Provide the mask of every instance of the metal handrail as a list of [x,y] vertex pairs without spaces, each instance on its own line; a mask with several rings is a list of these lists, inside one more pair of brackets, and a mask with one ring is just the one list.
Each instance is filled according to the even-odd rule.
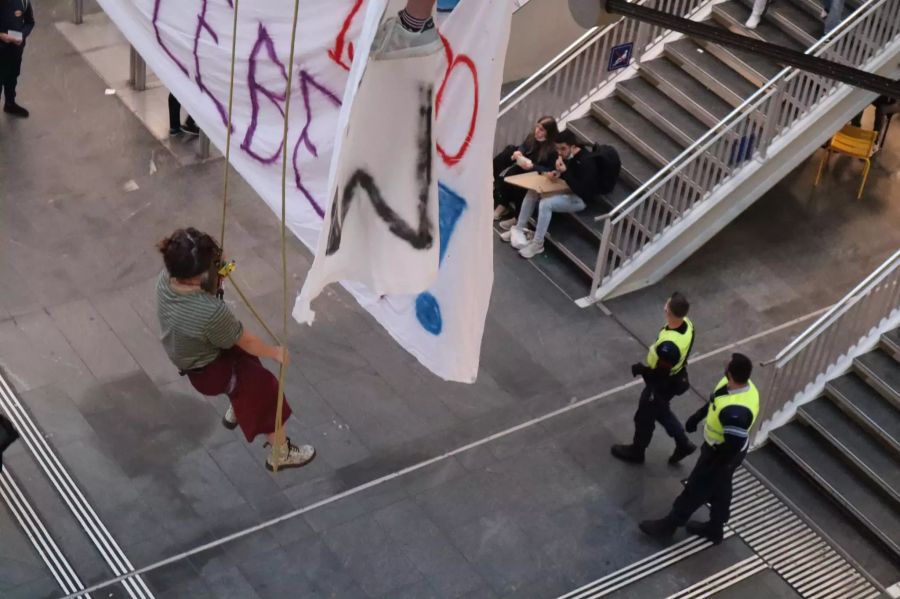
[[[721,138],[737,117],[757,108],[772,94],[776,92],[777,83],[800,70],[793,67],[785,67],[743,102],[652,177],[616,206],[610,213],[614,218],[646,195],[654,193],[673,175],[682,167],[681,163],[703,154],[710,145]],[[883,3],[888,0],[868,0],[830,32],[821,38],[804,53],[810,55],[818,55],[853,25],[863,10],[867,11],[871,5]],[[652,185],[654,189],[648,190]]]
[[525,98],[529,94],[562,66],[584,51],[591,44],[595,42],[595,38],[605,35],[606,31],[617,24],[612,24],[600,30],[596,27],[591,28],[549,61],[537,71],[527,78],[507,94],[501,98],[498,118],[502,116]]
[[[607,52],[619,44],[632,44],[631,65],[639,62],[647,51],[655,47],[670,31],[658,26],[623,18],[602,28],[593,27],[501,99],[495,145],[499,148],[528,129],[541,114],[549,114],[561,121],[584,105],[586,100],[603,86],[621,76],[627,69],[606,69]],[[640,4],[656,2],[666,11],[687,18],[714,0],[635,0]],[[538,97],[533,91],[546,91],[546,97]]]
[[[785,68],[637,190],[611,211],[611,217],[605,221],[588,302],[598,300],[600,286],[632,260],[650,244],[693,209],[707,201],[714,189],[731,178],[749,161],[765,155],[773,141],[806,115],[816,105],[841,85],[837,82],[793,68]],[[873,59],[900,34],[900,0],[868,0],[834,30],[813,45],[806,53],[816,55],[827,51],[831,59],[860,67]]]
[[799,406],[818,397],[829,380],[847,368],[855,358],[869,349],[869,343],[891,328],[900,325],[900,249],[792,342],[764,365],[776,364],[772,370],[769,388],[760,405],[759,420],[761,424],[754,436],[754,445],[758,445],[767,438],[769,431],[788,422],[793,416]]
[[882,281],[894,270],[900,268],[900,249],[899,249],[843,298],[818,319],[799,336],[783,349],[772,359],[761,365],[768,365],[774,363],[782,364],[795,356],[825,330],[842,314],[848,310],[865,295],[867,291],[878,285]]

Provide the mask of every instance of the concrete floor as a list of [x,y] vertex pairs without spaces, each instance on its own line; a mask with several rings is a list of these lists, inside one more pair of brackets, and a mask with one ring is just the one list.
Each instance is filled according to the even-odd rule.
[[[836,300],[900,244],[897,131],[874,173],[867,199],[857,203],[849,193],[857,167],[841,166],[836,182],[812,193],[809,161],[662,283],[608,304],[614,317],[576,307],[499,241],[495,248],[495,287],[484,340],[481,374],[472,387],[437,381],[396,345],[346,293],[336,288],[319,308],[314,328],[293,327],[291,341],[296,366],[288,371],[287,392],[298,414],[288,427],[295,441],[315,443],[320,457],[308,468],[271,475],[262,468],[265,451],[218,425],[225,401],[200,398],[166,360],[157,339],[153,284],[161,266],[153,244],[174,228],[188,224],[217,231],[222,162],[183,166],[144,126],[50,23],[69,17],[68,3],[57,0],[40,5],[40,25],[28,46],[20,93],[33,115],[28,121],[0,120],[0,366],[70,472],[135,566],[148,565],[280,515],[303,508],[537,417],[540,421],[418,470],[307,511],[286,522],[148,573],[146,579],[158,597],[553,597],[660,550],[636,530],[636,521],[667,509],[688,469],[665,466],[671,442],[657,438],[645,468],[630,468],[608,458],[608,445],[627,439],[638,387],[614,390],[631,381],[628,370],[660,325],[663,298],[676,287],[692,297],[698,332],[696,357],[733,343],[757,359],[769,358],[810,320],[796,322],[746,344],[739,341],[807,315]],[[246,184],[236,180],[228,232],[229,252],[240,260],[240,277],[267,319],[275,320],[281,310],[276,220]],[[84,580],[93,584],[112,576],[20,443],[5,458]],[[0,549],[0,591],[7,597],[57,596],[25,549],[12,555]],[[697,393],[680,399],[679,413],[692,411],[721,371],[727,352],[691,361]],[[312,258],[295,240],[289,258],[296,292]],[[0,531],[21,546],[25,541],[4,512]],[[545,415],[591,396],[597,399],[548,419]],[[234,308],[252,328],[252,318],[231,297]]]

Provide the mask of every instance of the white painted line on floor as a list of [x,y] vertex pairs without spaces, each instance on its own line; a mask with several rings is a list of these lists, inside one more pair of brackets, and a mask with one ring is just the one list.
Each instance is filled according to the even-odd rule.
[[0,497],[10,511],[59,586],[65,593],[77,593],[77,597],[90,599],[90,595],[78,592],[84,589],[84,585],[61,550],[47,530],[43,522],[36,513],[8,470],[0,474]]
[[[563,407],[444,453],[365,483],[319,501],[269,520],[143,567],[128,573],[95,585],[85,590],[92,592],[123,581],[133,576],[141,575],[236,540],[370,489],[445,460],[561,415],[565,414],[643,383],[642,379],[637,379],[567,405]],[[830,307],[797,318],[702,355],[692,360],[694,363],[736,347],[790,327],[821,314]],[[76,595],[69,595],[62,599],[75,599]]]

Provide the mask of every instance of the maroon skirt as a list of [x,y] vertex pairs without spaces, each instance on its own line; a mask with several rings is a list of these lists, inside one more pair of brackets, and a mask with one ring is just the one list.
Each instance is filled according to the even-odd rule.
[[[189,380],[197,391],[206,396],[228,395],[238,423],[248,442],[252,442],[257,435],[274,433],[276,418],[278,386],[278,379],[264,367],[258,358],[235,346],[222,352],[217,359],[199,371],[188,373]],[[287,421],[292,412],[285,396],[282,415],[282,423]]]

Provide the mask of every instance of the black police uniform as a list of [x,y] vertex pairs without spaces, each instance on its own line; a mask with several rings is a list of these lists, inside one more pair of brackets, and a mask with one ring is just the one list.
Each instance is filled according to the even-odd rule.
[[0,32],[16,31],[22,33],[24,39],[22,44],[7,43],[0,41],[0,85],[4,98],[5,106],[8,107],[15,104],[17,79],[20,73],[25,41],[33,29],[35,24],[31,0],[0,0]]
[[[669,436],[675,440],[676,448],[669,461],[672,465],[696,451],[696,447],[688,438],[681,423],[670,407],[671,400],[689,389],[687,369],[688,358],[693,345],[693,325],[686,319],[678,329],[663,328],[656,343],[649,352],[665,359],[651,365],[637,364],[632,367],[632,375],[642,376],[646,385],[640,396],[638,407],[634,416],[635,428],[632,445],[613,445],[611,452],[616,458],[635,463],[643,463],[646,449],[651,442],[656,423],[661,424]],[[681,336],[680,342],[685,346],[683,353],[671,339],[676,335]],[[678,371],[673,372],[675,364]]]

